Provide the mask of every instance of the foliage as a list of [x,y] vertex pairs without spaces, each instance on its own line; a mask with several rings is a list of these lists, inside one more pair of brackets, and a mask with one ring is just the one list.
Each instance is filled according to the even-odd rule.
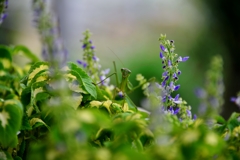
[[[206,85],[204,89],[204,96],[200,97],[205,106],[205,112],[200,112],[198,118],[191,113],[191,106],[178,94],[173,97],[174,92],[181,88],[177,83],[181,73],[177,66],[182,62],[188,61],[189,57],[182,57],[175,53],[174,41],[166,39],[166,35],[160,35],[160,61],[163,65],[162,81],[158,81],[154,78],[146,79],[139,73],[136,78],[140,85],[133,87],[128,79],[131,73],[129,69],[121,68],[122,78],[119,84],[111,84],[108,75],[110,69],[102,69],[97,56],[88,29],[85,33],[82,41],[83,59],[66,63],[65,57],[66,53],[63,45],[59,41],[59,35],[52,35],[50,30],[58,28],[51,21],[51,15],[46,12],[45,1],[33,0],[33,8],[37,17],[36,26],[42,37],[43,50],[42,55],[45,60],[40,60],[27,48],[23,46],[12,46],[0,45],[0,52],[0,159],[12,159],[16,160],[27,159],[98,159],[170,159],[240,159],[240,113],[234,113],[227,121],[218,114],[223,102],[222,98],[223,94],[222,60],[220,56],[215,56],[206,75]],[[140,86],[146,96],[144,109],[138,108],[127,95],[133,91]],[[27,64],[22,68],[12,61],[12,57],[22,52],[31,62]],[[239,96],[230,99],[239,106]],[[59,55],[60,59],[55,58]]]

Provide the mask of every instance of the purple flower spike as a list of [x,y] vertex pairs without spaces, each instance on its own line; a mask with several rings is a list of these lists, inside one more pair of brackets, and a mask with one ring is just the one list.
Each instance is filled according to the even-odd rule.
[[160,46],[161,50],[165,52],[166,50],[166,48],[161,44]]
[[180,85],[178,85],[174,87],[174,91],[178,90],[180,87]]
[[163,59],[164,57],[162,52],[160,52],[160,58]]

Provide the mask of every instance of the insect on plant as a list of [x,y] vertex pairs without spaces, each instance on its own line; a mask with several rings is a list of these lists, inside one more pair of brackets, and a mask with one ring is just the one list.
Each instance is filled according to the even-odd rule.
[[[131,110],[135,112],[137,111],[144,112],[149,114],[149,112],[139,107],[137,107],[127,94],[128,92],[132,92],[143,85],[143,84],[137,86],[133,88],[133,86],[129,80],[129,75],[130,77],[131,72],[129,69],[125,68],[121,68],[122,79],[121,80],[119,84],[118,78],[116,64],[114,60],[113,62],[115,72],[111,74],[104,79],[100,82],[97,84],[101,83],[113,75],[115,75],[116,79],[116,85],[114,95],[114,101],[115,101],[120,104],[124,107],[126,105],[128,106],[129,110]],[[118,56],[109,48],[113,53],[119,60],[122,64],[123,64]]]

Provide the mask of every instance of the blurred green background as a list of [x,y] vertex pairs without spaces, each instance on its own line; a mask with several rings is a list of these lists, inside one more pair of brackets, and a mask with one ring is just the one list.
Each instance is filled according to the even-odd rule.
[[[197,109],[199,102],[194,94],[194,90],[198,87],[202,87],[204,83],[204,75],[209,65],[210,60],[213,55],[220,54],[224,60],[225,103],[222,115],[226,118],[234,111],[239,111],[238,107],[229,101],[230,97],[235,95],[240,89],[240,67],[239,63],[240,39],[239,24],[236,24],[240,18],[240,1],[236,0],[226,2],[223,0],[202,1],[180,0],[153,0],[149,1],[143,0],[123,0],[119,1],[103,0],[99,1],[89,0],[52,0],[49,9],[58,17],[61,30],[61,36],[65,46],[68,50],[69,54],[69,60],[74,61],[82,58],[82,52],[80,40],[83,38],[82,32],[88,29],[93,33],[92,38],[93,42],[96,47],[96,53],[100,59],[103,68],[111,68],[111,72],[114,72],[113,68],[112,61],[116,61],[118,70],[122,67],[129,68],[132,72],[130,79],[133,84],[137,85],[135,78],[137,73],[142,73],[146,78],[155,77],[159,80],[161,79],[162,67],[161,61],[159,57],[160,52],[158,39],[160,34],[166,34],[168,39],[175,41],[176,53],[182,56],[191,56],[188,61],[179,65],[182,73],[178,82],[181,86],[179,92],[182,98],[186,100],[193,109],[193,113],[197,113]],[[41,46],[37,30],[33,26],[33,13],[31,9],[31,0],[22,0],[20,1],[9,1],[8,16],[0,28],[0,43],[10,45],[22,44],[28,47],[40,57],[41,51]],[[138,106],[141,106],[141,100],[143,96],[139,89],[130,95]],[[26,61],[20,56],[14,59],[21,64]]]

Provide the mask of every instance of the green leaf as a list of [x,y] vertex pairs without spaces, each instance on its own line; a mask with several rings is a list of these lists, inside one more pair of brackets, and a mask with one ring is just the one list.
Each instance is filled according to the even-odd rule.
[[[76,64],[72,63],[68,63],[68,66],[70,70],[70,73],[72,73],[76,72],[77,74],[78,75],[74,74],[75,77],[76,75],[77,80],[82,84],[84,89],[92,96],[96,99],[97,97],[96,87],[92,82],[92,80],[83,69],[77,66]],[[71,72],[72,71],[74,72]]]
[[49,93],[45,92],[41,92],[37,94],[35,98],[35,102],[40,101],[46,100],[50,97]]
[[21,94],[21,98],[20,98],[23,105],[25,106],[29,104],[31,100],[31,87],[29,87],[31,86],[27,87],[24,89],[23,90]]
[[8,48],[9,47],[7,47],[0,45],[0,70],[1,68],[4,69],[8,70],[12,67],[11,62],[12,64],[12,59],[10,51]]
[[3,106],[1,107],[0,116],[0,143],[1,143],[3,147],[16,147],[17,143],[17,133],[20,129],[21,128],[21,124],[23,112],[23,107],[21,103],[19,101],[15,100],[11,99],[13,100],[7,100],[3,102]]
[[45,126],[50,132],[50,127],[42,120],[39,118],[32,118],[30,121],[30,126],[31,124],[32,128],[36,128],[40,126]]
[[67,76],[71,75],[71,77],[75,77],[76,79],[79,84],[76,85],[76,82],[72,81],[74,82],[69,83],[69,89],[75,92],[79,92],[81,93],[88,94],[88,92],[84,86],[83,87],[83,82],[80,75],[75,71],[72,70],[68,71],[68,72]]
[[5,91],[13,92],[12,88],[9,87],[4,85],[0,84],[0,92]]
[[215,121],[216,119],[217,123],[224,124],[226,123],[226,121],[222,116],[218,115],[216,116],[215,117]]
[[0,80],[3,81],[9,81],[16,80],[17,76],[13,75],[10,73],[5,71],[1,71],[0,76]]
[[24,115],[22,119],[22,123],[21,130],[31,130],[32,128],[29,122],[27,115]]
[[20,52],[23,53],[23,54],[34,62],[40,61],[39,58],[26,47],[21,45],[17,45],[19,46],[16,46],[13,48],[12,55],[14,55]]
[[13,160],[12,156],[7,152],[0,150],[0,160]]
[[240,122],[238,121],[238,117],[240,117],[240,113],[233,112],[229,119],[227,123],[227,126],[230,131],[233,131],[234,128],[240,125]]
[[39,82],[33,83],[33,84],[31,88],[31,106],[34,106],[34,108],[37,112],[41,112],[40,111],[36,105],[36,103],[38,100],[42,100],[48,98],[49,95],[48,94],[46,91],[45,86],[46,86],[46,82],[44,81]]
[[44,81],[48,81],[49,77],[49,74],[48,69],[44,69],[42,70],[41,70],[35,75],[34,76],[28,84],[28,86],[30,86],[34,83]]
[[14,157],[14,160],[22,160],[22,158],[18,156]]
[[48,63],[46,62],[36,62],[30,69],[28,73],[29,74],[28,76],[27,85],[31,83],[34,78],[37,74],[38,73],[42,71],[43,70],[49,69]]
[[19,150],[17,154],[22,157],[23,157],[24,152],[26,148],[26,141],[23,139],[19,148]]

